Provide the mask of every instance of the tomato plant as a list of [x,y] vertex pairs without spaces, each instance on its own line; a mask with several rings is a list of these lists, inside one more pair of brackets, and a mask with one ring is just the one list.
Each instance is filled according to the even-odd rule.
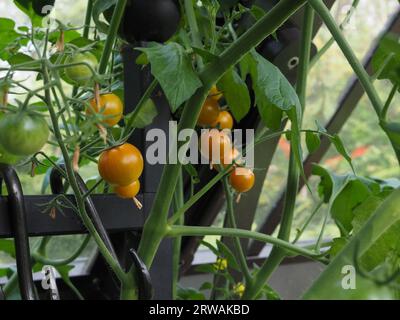
[[[372,61],[375,74],[373,78],[387,81],[393,87],[384,104],[375,87],[322,0],[281,0],[268,12],[251,1],[223,0],[214,1],[174,0],[88,0],[85,22],[80,28],[45,16],[42,9],[55,1],[14,1],[31,20],[30,26],[17,26],[12,19],[0,18],[0,59],[7,63],[0,70],[0,163],[10,164],[22,171],[31,163],[31,175],[44,175],[42,193],[48,190],[51,173],[59,172],[73,197],[58,193],[47,203],[39,203],[57,220],[55,212],[68,208],[81,220],[117,281],[121,299],[148,298],[151,294],[147,270],[151,268],[161,244],[166,238],[173,238],[173,298],[207,298],[203,291],[210,290],[210,299],[276,299],[280,297],[269,285],[270,277],[286,257],[300,256],[327,265],[322,274],[305,294],[304,298],[393,298],[398,291],[397,267],[399,253],[398,238],[400,221],[398,179],[382,180],[361,176],[355,172],[352,158],[340,136],[318,123],[316,128],[306,128],[303,119],[306,112],[309,70],[335,41],[358,77],[376,114],[377,120],[400,163],[399,121],[391,117],[390,109],[399,90],[400,47],[398,34],[384,37]],[[238,210],[258,198],[271,159],[250,158],[253,149],[273,152],[280,137],[287,137],[288,171],[278,231],[272,235],[249,230],[254,221],[243,227]],[[145,199],[146,211],[137,250],[130,251],[134,264],[127,270],[121,265],[99,221],[92,216],[92,193],[104,193],[108,201],[134,200],[139,209],[143,206],[136,198]],[[296,83],[295,87],[263,52],[274,33],[303,6]],[[218,237],[214,244],[201,242],[216,255],[216,263],[199,268],[213,277],[213,281],[200,287],[200,291],[179,288],[181,237]],[[308,181],[311,166],[304,166],[304,147],[311,155],[329,143],[346,162],[350,172],[343,175],[316,164],[312,168],[312,174],[321,179],[318,188]],[[184,214],[214,197],[224,201],[223,227],[188,225],[189,217],[209,213]],[[293,236],[297,195],[302,178],[305,184],[304,192],[321,196],[320,203],[302,228]],[[75,255],[64,261],[48,259],[46,249],[49,238],[44,237],[32,253],[32,260],[45,265],[54,265],[68,285],[69,265],[87,245],[86,237]],[[256,269],[249,265],[242,238],[270,244],[272,248],[270,255]],[[169,134],[176,128],[177,139],[168,134],[168,145],[162,150],[137,139],[151,136],[164,119],[174,119]],[[316,12],[333,36],[318,56],[311,57]],[[326,211],[318,239],[307,248],[297,243],[310,222],[322,207]],[[344,292],[340,287],[341,268],[350,262],[357,268],[360,291]],[[340,236],[322,244],[328,219],[333,221]],[[90,164],[97,168],[96,176],[87,181],[84,189],[78,175]],[[243,141],[231,135],[234,127],[250,131],[257,127],[255,134]],[[155,158],[164,160],[162,175],[152,168],[151,149],[157,149]],[[199,151],[207,163],[181,161],[180,156],[199,156]],[[153,177],[158,191],[147,195],[149,177]],[[14,273],[5,287],[6,295],[13,288],[17,277]],[[176,163],[165,155],[176,150],[179,158]],[[141,92],[141,96],[131,100],[133,92]],[[120,97],[126,97],[126,109]],[[121,212],[114,213],[116,221]]]

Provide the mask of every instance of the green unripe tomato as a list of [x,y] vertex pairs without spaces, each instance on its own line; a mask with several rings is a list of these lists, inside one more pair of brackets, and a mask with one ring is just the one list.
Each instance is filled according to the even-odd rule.
[[40,151],[47,141],[49,136],[49,129],[47,123],[43,117],[23,112],[24,113],[10,114],[6,114],[0,118],[0,143],[6,152],[16,156],[28,156],[37,152]]
[[[78,85],[83,86],[87,86],[91,84],[93,76],[91,69],[86,65],[78,65],[69,67],[65,68],[65,73],[68,78]],[[96,70],[98,66],[98,60],[93,54],[89,52],[83,53],[77,53],[70,57],[66,59],[66,64],[85,63],[89,65],[94,70]]]

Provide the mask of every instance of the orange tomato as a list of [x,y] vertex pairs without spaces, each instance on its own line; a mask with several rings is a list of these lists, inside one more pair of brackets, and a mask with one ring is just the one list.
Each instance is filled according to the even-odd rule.
[[222,131],[216,129],[212,129],[205,132],[203,132],[200,138],[200,149],[203,156],[210,160],[210,162],[214,164],[218,164],[222,162],[225,157],[229,157],[232,149],[232,143],[229,137]]
[[143,171],[144,163],[141,152],[134,146],[128,143],[104,151],[100,156],[98,165],[99,173],[104,180],[113,185],[126,186],[138,180]]
[[132,199],[136,197],[140,190],[140,184],[139,180],[137,180],[132,183],[126,186],[118,186],[114,187],[114,192],[120,197],[124,199]]
[[112,93],[100,95],[99,108],[94,97],[90,102],[91,108],[87,108],[86,114],[90,114],[94,113],[102,115],[103,119],[102,119],[101,123],[107,125],[111,127],[117,124],[121,119],[123,115],[124,106],[120,98],[116,95]]
[[219,101],[223,96],[223,95],[219,90],[216,85],[213,85],[209,93],[209,97],[214,100],[217,101]]
[[236,191],[240,193],[244,193],[247,192],[253,188],[255,181],[255,176],[252,170],[251,170],[247,168],[239,167],[238,167],[233,170],[231,174],[230,173],[229,181],[231,185]]
[[208,97],[203,105],[198,119],[197,124],[203,126],[211,126],[218,118],[220,111],[218,102],[213,99],[209,98]]
[[212,126],[215,127],[217,127],[222,130],[225,129],[232,130],[234,122],[232,115],[227,111],[221,111],[217,119],[213,124]]

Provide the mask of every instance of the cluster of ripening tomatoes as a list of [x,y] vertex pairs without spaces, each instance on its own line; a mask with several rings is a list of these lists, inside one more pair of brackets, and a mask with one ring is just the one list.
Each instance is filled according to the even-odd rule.
[[[208,145],[208,152],[205,156],[212,160],[214,151],[219,150],[220,161],[215,163],[213,168],[218,169],[217,163],[219,163],[224,168],[230,167],[229,180],[232,187],[239,193],[243,193],[249,191],[254,186],[255,178],[253,171],[242,166],[243,164],[240,153],[233,145],[226,131],[233,128],[233,118],[229,111],[220,109],[219,100],[223,97],[215,85],[210,92],[202,108],[198,121],[199,126],[213,128],[201,135],[201,146]],[[134,199],[137,206],[141,206],[135,197],[139,193],[140,187],[139,179],[143,171],[144,165],[143,157],[140,151],[134,146],[128,143],[127,143],[105,150],[100,156],[98,167],[101,177],[113,187],[116,194],[122,198],[129,199]],[[98,96],[90,101],[90,108],[87,109],[87,114],[100,114],[102,117],[101,124],[111,127],[115,125],[121,120],[123,113],[123,104],[119,97],[112,93],[106,93]]]
[[[125,142],[124,144],[110,148],[102,152],[99,159],[98,168],[101,177],[113,187],[114,191],[119,197],[127,199],[133,199],[138,207],[141,208],[140,202],[135,198],[140,190],[140,184],[139,179],[143,171],[144,165],[144,161],[141,152],[133,145]],[[90,108],[87,109],[87,114],[100,114],[102,117],[101,124],[111,127],[115,125],[122,119],[123,113],[123,104],[120,98],[116,95],[112,93],[106,93],[98,96],[90,101]]]
[[[230,167],[230,172],[229,181],[232,187],[239,193],[243,193],[247,192],[253,188],[255,181],[255,175],[251,169],[243,167],[243,163],[240,152],[234,147],[231,140],[226,131],[232,130],[234,122],[232,116],[228,110],[221,110],[219,103],[223,96],[216,86],[213,86],[201,110],[197,125],[212,128],[212,129],[202,134],[200,140],[201,151],[204,156],[209,159],[211,163],[216,162],[211,166],[215,169],[218,169],[218,164],[225,169]],[[220,159],[215,160],[216,156]]]

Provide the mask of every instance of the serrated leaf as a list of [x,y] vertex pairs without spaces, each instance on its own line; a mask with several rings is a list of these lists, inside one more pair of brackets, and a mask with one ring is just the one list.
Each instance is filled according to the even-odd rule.
[[172,112],[176,111],[178,107],[190,98],[194,94],[196,90],[202,86],[202,83],[192,65],[190,57],[186,53],[183,47],[177,43],[171,42],[164,45],[156,43],[152,43],[150,48],[136,48],[140,51],[145,52],[151,65],[151,71],[153,75],[159,82],[170,104]]
[[332,142],[339,154],[341,154],[344,158],[349,164],[353,171],[354,173],[354,168],[352,162],[351,156],[350,155],[346,149],[341,139],[338,135],[334,135],[334,136],[329,138],[331,142]]
[[117,3],[117,0],[98,0],[94,2],[94,3],[92,11],[92,16],[98,30],[103,33],[108,33],[109,25],[102,20],[101,19],[102,13],[113,6]]
[[348,234],[353,229],[352,222],[354,215],[353,210],[364,201],[372,194],[380,193],[381,189],[379,183],[373,180],[358,177],[353,174],[341,175],[337,175],[320,166],[315,164],[312,170],[313,174],[322,177],[318,189],[319,189],[319,193],[324,202],[329,203],[329,211],[341,231],[344,235]]
[[394,34],[387,34],[381,41],[377,51],[376,52],[373,57],[372,63],[374,72],[379,72],[383,66],[384,63],[388,62],[379,75],[377,79],[386,79],[391,81],[395,85],[400,85],[400,49],[399,36]]
[[332,258],[338,255],[347,244],[348,243],[348,239],[344,237],[338,237],[340,238],[336,238],[332,239],[332,244],[329,250],[329,254],[331,258]]
[[321,144],[321,140],[318,134],[313,132],[307,131],[306,134],[306,143],[309,153],[311,154],[318,150]]
[[302,108],[298,97],[293,87],[277,67],[253,50],[251,54],[250,65],[250,72],[252,79],[256,103],[258,109],[262,120],[267,127],[274,130],[279,130],[281,126],[283,113],[286,113],[291,122],[291,146],[296,163],[304,180],[308,181],[305,176],[303,165],[303,157],[300,136],[300,125],[302,117]]
[[253,51],[252,55],[253,61],[251,64],[250,71],[253,81],[253,86],[256,98],[256,103],[259,109],[261,117],[265,121],[268,117],[268,109],[272,106],[283,111],[288,111],[295,108],[297,114],[297,118],[300,119],[302,111],[299,99],[293,87],[284,76],[278,68],[259,54]]
[[18,52],[18,53],[10,57],[7,61],[10,65],[15,65],[27,62],[33,61],[35,60],[31,57],[27,55],[20,52]]
[[[361,258],[361,262],[364,268],[368,270],[372,270],[381,264],[385,262],[389,255],[393,254],[398,257],[400,256],[399,236],[400,232],[400,222],[398,222],[389,227],[385,233],[365,252]],[[352,222],[354,229],[354,233],[358,233],[367,222],[375,211],[380,207],[385,200],[394,191],[390,190],[387,190],[379,194],[371,196],[358,207],[354,211],[354,218]]]
[[[354,266],[355,260],[359,261],[359,257],[363,257],[378,242],[389,232],[400,223],[400,188],[391,194],[378,208],[371,216],[358,233],[353,236],[350,241],[338,255],[333,260],[311,287],[305,294],[303,298],[308,299],[336,299],[343,300],[366,299],[396,299],[394,290],[387,286],[383,285],[378,286],[374,281],[366,278],[359,272],[354,272],[356,288],[347,291],[343,287],[344,276],[343,269],[346,266]],[[397,232],[396,246],[399,240]],[[381,265],[374,269],[378,271]],[[388,254],[387,248],[385,254]]]
[[0,251],[5,253],[9,255],[10,257],[15,258],[15,249],[14,242],[13,240],[5,239],[0,239]]
[[225,98],[227,102],[228,106],[234,117],[238,122],[244,118],[250,110],[251,102],[250,95],[246,84],[233,67],[223,75],[218,83],[218,88],[222,91]]
[[[132,127],[137,128],[143,128],[151,124],[158,113],[157,109],[152,99],[148,99],[138,114],[136,114],[134,119],[132,123]],[[130,123],[128,114],[126,121]],[[134,112],[129,115],[131,116],[135,113]]]
[[7,60],[13,56],[12,52],[14,49],[16,55],[20,47],[20,45],[17,40],[21,35],[15,31],[15,23],[13,20],[6,18],[0,18],[0,59]]
[[14,0],[14,4],[24,13],[29,17],[34,27],[41,27],[43,18],[35,13],[32,7],[32,0]]
[[202,49],[203,48],[192,47],[194,53],[195,53],[202,57],[204,62],[206,63],[211,62],[217,59],[218,57],[218,56],[213,54],[209,51]]
[[[47,171],[52,168],[52,164],[51,163],[48,159],[45,159],[40,161],[40,164],[37,164],[34,169],[35,176],[36,175],[41,175],[46,174]],[[53,156],[48,157],[54,162],[57,162],[58,158],[54,156]]]

